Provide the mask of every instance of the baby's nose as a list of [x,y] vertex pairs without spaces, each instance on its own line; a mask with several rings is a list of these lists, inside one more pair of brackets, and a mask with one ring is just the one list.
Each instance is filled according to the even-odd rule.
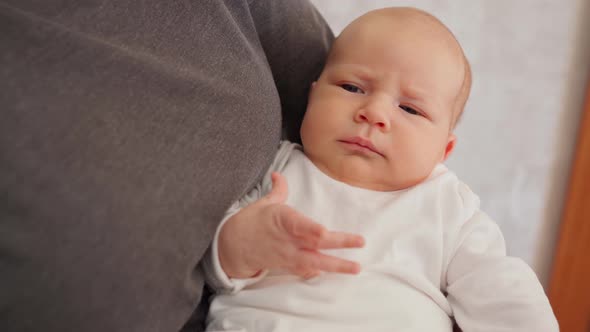
[[363,107],[356,113],[355,120],[360,123],[365,122],[373,126],[377,127],[381,130],[389,130],[390,126],[390,116],[388,113],[389,109],[385,110],[383,106],[375,105],[367,105]]

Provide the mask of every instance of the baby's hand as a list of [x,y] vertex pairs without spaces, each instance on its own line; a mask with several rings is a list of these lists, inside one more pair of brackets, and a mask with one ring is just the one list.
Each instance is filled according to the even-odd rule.
[[317,251],[321,249],[359,248],[364,246],[364,240],[361,236],[345,233],[328,231],[321,225],[316,223],[285,204],[288,194],[287,183],[283,176],[278,173],[272,173],[273,188],[269,194],[253,204],[246,207],[230,218],[221,229],[218,243],[220,263],[226,274],[232,278],[248,278],[254,276],[264,269],[273,269],[280,268],[305,278],[310,278],[317,275],[322,271],[355,274],[360,272],[360,264],[323,254]]

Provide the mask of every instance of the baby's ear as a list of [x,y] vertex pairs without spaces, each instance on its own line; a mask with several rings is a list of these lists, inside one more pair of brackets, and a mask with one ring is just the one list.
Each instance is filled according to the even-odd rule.
[[448,140],[445,149],[444,154],[440,162],[443,162],[447,160],[451,153],[454,149],[456,144],[457,139],[455,135],[451,133],[448,138]]
[[316,85],[317,81],[313,81],[311,84],[311,88],[315,88],[313,87]]

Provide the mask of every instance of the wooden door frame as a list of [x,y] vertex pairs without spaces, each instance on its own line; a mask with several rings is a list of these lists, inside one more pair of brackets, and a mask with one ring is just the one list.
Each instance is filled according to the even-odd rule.
[[585,104],[579,129],[575,155],[572,165],[567,193],[562,218],[549,289],[549,298],[560,325],[561,332],[590,332],[590,80],[587,87]]

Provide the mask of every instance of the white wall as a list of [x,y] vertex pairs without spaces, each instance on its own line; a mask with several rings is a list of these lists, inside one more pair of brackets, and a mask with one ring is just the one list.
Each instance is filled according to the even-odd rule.
[[590,0],[448,0],[396,1],[312,0],[337,35],[348,22],[372,9],[390,6],[412,6],[426,10],[441,19],[456,35],[472,65],[474,82],[471,96],[462,120],[457,129],[458,146],[447,164],[481,197],[483,209],[497,221],[505,235],[509,254],[521,257],[532,266],[546,287],[548,282],[563,202],[590,63]]

